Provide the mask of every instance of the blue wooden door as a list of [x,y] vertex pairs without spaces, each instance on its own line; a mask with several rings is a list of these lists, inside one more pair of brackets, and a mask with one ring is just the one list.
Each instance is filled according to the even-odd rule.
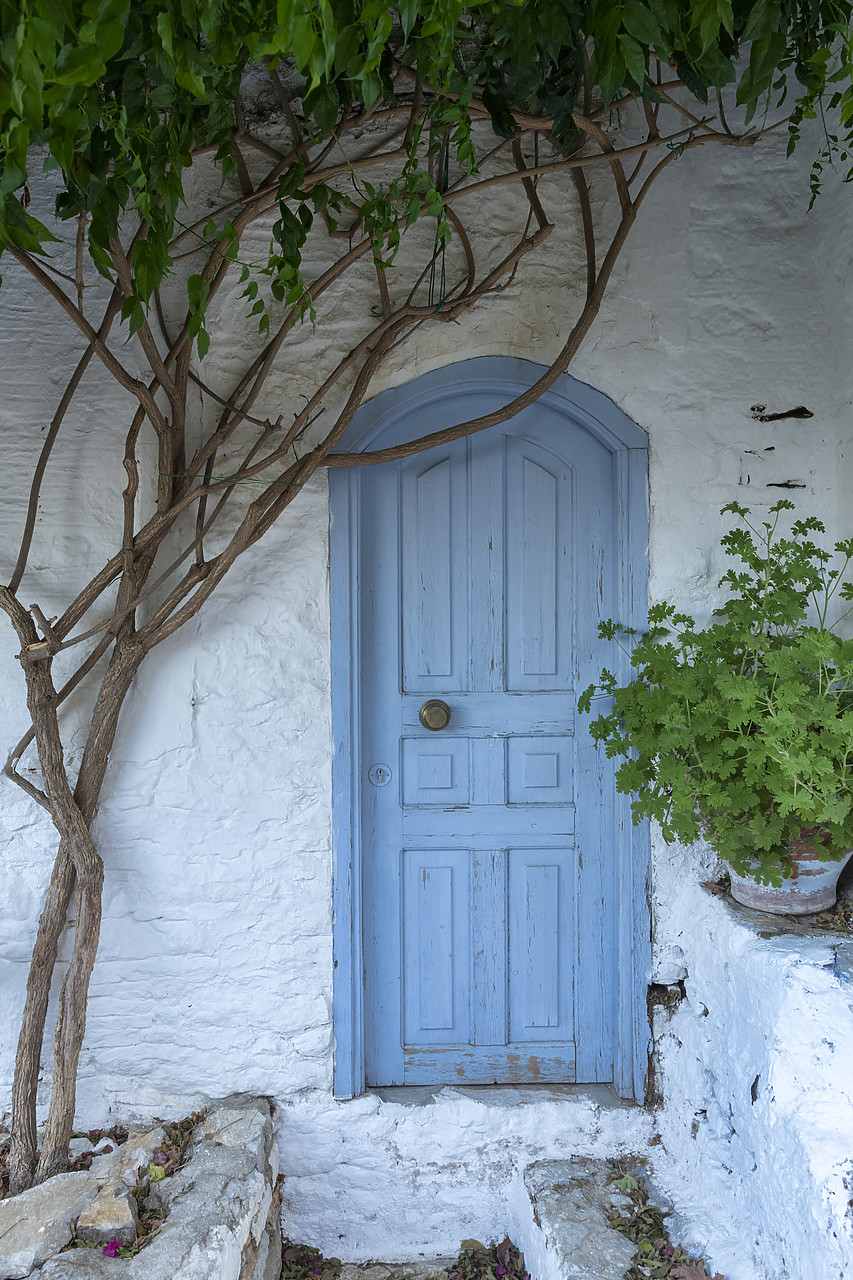
[[[611,1081],[614,1077],[617,929],[612,776],[608,764],[576,730],[576,692],[596,677],[604,659],[596,624],[617,610],[614,456],[595,436],[540,402],[505,426],[361,474],[359,546],[360,751],[363,878],[365,1069],[367,1084]],[[438,699],[451,709],[447,727],[432,731],[418,720],[424,702]]]

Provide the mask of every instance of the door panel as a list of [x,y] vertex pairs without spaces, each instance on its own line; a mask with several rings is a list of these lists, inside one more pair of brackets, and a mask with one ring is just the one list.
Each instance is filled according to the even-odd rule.
[[469,850],[405,850],[403,856],[404,907],[404,1026],[406,1043],[411,1045],[467,1042],[470,1034],[470,929]]
[[507,582],[504,600],[508,690],[568,689],[572,684],[572,586],[569,559],[572,543],[572,474],[567,464],[524,440],[510,439],[506,441],[505,513]]
[[[359,555],[366,1075],[369,1084],[613,1080],[616,987],[612,770],[575,737],[575,691],[596,677],[602,661],[596,623],[615,611],[613,455],[592,435],[539,404],[506,427],[371,470],[361,478]],[[441,698],[452,708],[448,728],[435,733],[420,725],[419,707],[429,697]]]
[[575,955],[575,905],[576,857],[573,849],[548,847],[541,849],[510,849],[509,854],[509,888],[510,922],[509,935],[510,981],[509,1037],[513,1043],[562,1040],[574,1041],[573,974]]
[[458,450],[448,450],[435,460],[431,453],[417,458],[403,470],[400,507],[407,517],[399,530],[402,566],[400,586],[402,594],[400,615],[403,629],[403,690],[410,692],[458,691],[467,687],[468,653],[467,607],[467,505],[465,460]]

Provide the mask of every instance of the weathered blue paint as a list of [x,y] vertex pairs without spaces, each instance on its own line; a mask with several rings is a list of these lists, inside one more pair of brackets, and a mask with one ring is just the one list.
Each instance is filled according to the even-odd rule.
[[[395,464],[331,473],[335,838],[335,979],[336,1095],[351,1096],[370,1084],[553,1080],[612,1081],[624,1096],[641,1096],[646,1054],[645,989],[648,967],[647,832],[632,828],[626,806],[614,793],[611,768],[576,725],[575,696],[611,657],[596,638],[597,621],[607,615],[643,623],[646,573],[645,436],[606,398],[566,377],[533,407],[501,427]],[[489,358],[457,364],[378,397],[360,413],[345,442],[346,449],[382,447],[490,410],[529,386],[542,371],[527,362]],[[453,708],[450,726],[436,734],[419,725],[418,709],[428,697],[441,697]],[[378,763],[392,773],[389,785],[374,786],[366,775]]]

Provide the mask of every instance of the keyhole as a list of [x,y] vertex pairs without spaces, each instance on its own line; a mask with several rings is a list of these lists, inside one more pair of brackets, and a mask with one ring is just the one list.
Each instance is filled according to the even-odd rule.
[[384,764],[375,764],[369,769],[368,776],[369,780],[374,786],[381,787],[386,785],[391,781],[392,773],[390,767]]

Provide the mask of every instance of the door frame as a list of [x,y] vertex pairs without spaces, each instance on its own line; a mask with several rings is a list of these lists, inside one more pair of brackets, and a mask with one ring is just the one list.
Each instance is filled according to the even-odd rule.
[[[361,467],[330,469],[330,559],[333,845],[333,958],[334,1096],[343,1100],[364,1094],[364,983],[359,731],[359,547]],[[601,441],[613,455],[614,510],[620,516],[615,533],[619,571],[617,594],[621,622],[642,630],[647,624],[648,547],[648,441],[645,433],[605,395],[565,374],[540,399]],[[617,901],[617,1048],[613,1085],[621,1096],[642,1102],[648,1061],[649,1033],[646,998],[651,966],[651,920],[649,896],[649,824],[632,825],[629,797],[615,794]],[[454,400],[460,390],[504,392],[508,402],[532,386],[546,370],[543,366],[514,357],[485,356],[450,364],[379,394],[359,410],[339,446],[350,453],[368,449],[377,436],[397,427],[384,446],[406,441],[407,407]],[[630,674],[626,658],[615,654],[611,663],[622,680]]]

